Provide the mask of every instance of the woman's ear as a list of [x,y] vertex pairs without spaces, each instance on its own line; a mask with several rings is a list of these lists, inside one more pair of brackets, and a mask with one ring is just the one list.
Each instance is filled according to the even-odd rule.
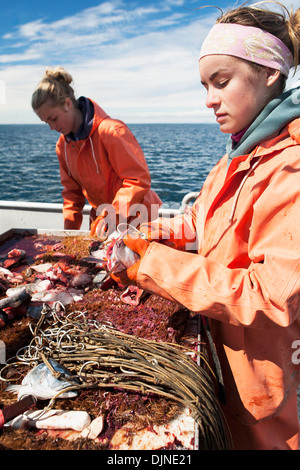
[[272,86],[278,79],[280,76],[280,71],[276,70],[272,68],[267,67],[266,70],[266,83],[268,87]]
[[63,110],[66,112],[67,112],[71,109],[73,105],[72,101],[68,96],[65,100],[65,102],[63,106]]

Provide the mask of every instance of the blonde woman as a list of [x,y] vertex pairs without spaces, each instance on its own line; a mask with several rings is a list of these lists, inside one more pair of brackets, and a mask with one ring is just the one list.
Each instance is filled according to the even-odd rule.
[[60,67],[52,69],[47,68],[44,76],[32,95],[32,108],[43,122],[47,123],[51,129],[61,134],[56,145],[56,150],[60,166],[60,172],[62,185],[64,229],[79,230],[82,223],[82,210],[87,200],[92,207],[91,214],[91,235],[96,235],[104,239],[114,230],[119,222],[128,222],[140,217],[139,222],[157,215],[161,201],[155,192],[151,190],[151,180],[149,170],[142,149],[132,133],[122,121],[111,119],[96,102],[86,97],[75,98],[74,91],[71,85],[73,79],[65,69]]

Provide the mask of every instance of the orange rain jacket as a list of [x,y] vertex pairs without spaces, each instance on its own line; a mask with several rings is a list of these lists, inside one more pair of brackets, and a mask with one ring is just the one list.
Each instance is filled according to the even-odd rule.
[[56,146],[56,150],[60,166],[61,180],[63,187],[62,195],[64,200],[63,213],[66,229],[78,230],[82,222],[82,210],[87,200],[95,210],[102,204],[111,204],[114,208],[117,215],[121,215],[127,220],[129,206],[136,204],[144,204],[150,216],[151,205],[157,205],[157,211],[162,202],[151,188],[151,178],[145,158],[140,146],[128,127],[121,121],[111,119],[98,104],[92,101],[95,111],[92,129],[88,138],[83,140],[74,141],[66,139],[64,135],[60,136]]
[[[233,438],[239,440],[240,429],[252,429],[259,435],[256,440],[248,436],[237,445],[241,448],[282,448],[282,440],[291,442],[289,448],[298,446],[298,423],[296,405],[296,388],[299,381],[300,317],[300,119],[296,119],[283,129],[278,136],[265,141],[259,145],[249,154],[234,158],[228,167],[227,153],[211,171],[190,213],[167,220],[159,219],[161,223],[172,226],[175,237],[192,240],[197,235],[196,246],[198,254],[176,250],[156,242],[152,242],[141,262],[137,277],[137,285],[149,291],[174,300],[187,307],[193,312],[198,312],[208,317],[221,364],[227,400],[227,404],[224,408],[229,420],[240,423]],[[278,440],[263,426],[270,417],[272,426],[278,425]]]

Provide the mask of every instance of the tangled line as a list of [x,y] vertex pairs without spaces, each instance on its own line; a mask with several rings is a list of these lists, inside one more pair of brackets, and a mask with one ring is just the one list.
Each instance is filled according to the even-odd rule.
[[[179,345],[142,339],[119,331],[108,323],[101,323],[87,319],[84,312],[77,311],[61,316],[56,314],[56,304],[52,309],[49,320],[49,306],[45,304],[39,322],[29,324],[33,337],[29,345],[18,352],[16,356],[19,363],[34,365],[43,361],[57,378],[57,373],[52,367],[48,359],[54,359],[71,371],[72,377],[62,377],[70,382],[70,386],[60,391],[50,402],[48,408],[52,407],[55,399],[62,393],[68,390],[78,390],[84,388],[115,388],[150,394],[154,394],[176,401],[189,408],[193,418],[199,427],[199,431],[204,449],[231,449],[230,435],[221,408],[216,398],[213,379],[214,375],[203,354]],[[193,359],[195,355],[201,356],[202,366]],[[1,372],[1,379],[6,380],[3,376],[5,368]],[[6,368],[17,364],[12,362]]]

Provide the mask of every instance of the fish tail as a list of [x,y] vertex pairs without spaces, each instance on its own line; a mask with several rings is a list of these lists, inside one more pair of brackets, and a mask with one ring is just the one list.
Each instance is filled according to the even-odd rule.
[[12,392],[17,394],[19,391],[21,387],[20,385],[13,385],[11,384],[7,386],[5,390],[6,391]]

